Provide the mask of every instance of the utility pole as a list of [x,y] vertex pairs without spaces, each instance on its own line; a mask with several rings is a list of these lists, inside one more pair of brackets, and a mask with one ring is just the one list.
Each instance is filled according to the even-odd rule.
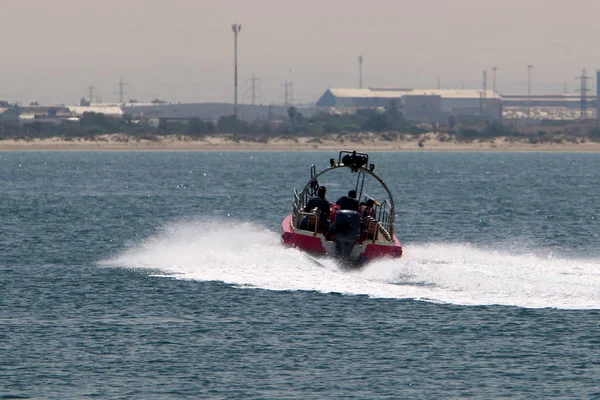
[[238,73],[237,50],[237,37],[241,29],[241,24],[232,24],[232,30],[234,34],[234,116],[236,120],[238,116]]
[[487,96],[487,88],[488,88],[487,84],[488,80],[487,72],[485,69],[482,74],[482,87],[483,99],[485,100]]
[[480,115],[482,115],[484,110],[486,106],[487,92],[487,85],[488,79],[486,70],[484,70],[482,74],[482,91],[481,100],[480,111]]
[[580,80],[581,86],[579,90],[577,90],[581,93],[580,104],[580,118],[584,119],[587,115],[587,92],[591,90],[588,87],[588,81],[593,78],[586,76],[586,69],[584,68],[581,76],[575,78],[576,80]]
[[535,68],[534,67],[533,65],[527,65],[528,71],[528,92],[527,111],[527,115],[528,119],[531,118],[531,113],[530,115],[531,108],[530,110],[531,104],[531,69]]
[[257,82],[260,83],[260,79],[256,78],[254,73],[252,73],[252,77],[250,78],[249,79],[251,83],[251,103],[252,105],[256,105],[256,97],[257,99],[256,92],[257,90],[261,90],[256,86]]
[[493,97],[495,100],[496,96],[496,73],[498,69],[498,68],[494,66],[492,69],[493,73]]
[[361,55],[358,56],[359,72],[359,89],[362,89],[363,86],[362,71],[363,56]]

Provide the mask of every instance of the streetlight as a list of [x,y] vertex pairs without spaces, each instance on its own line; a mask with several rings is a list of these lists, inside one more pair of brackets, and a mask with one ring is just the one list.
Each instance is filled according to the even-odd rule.
[[362,70],[363,56],[361,55],[358,56],[359,70],[359,89],[362,89]]
[[238,84],[237,63],[237,38],[238,34],[241,30],[241,24],[232,24],[232,30],[234,34],[234,116],[237,121],[238,114]]
[[493,94],[494,100],[496,97],[496,72],[498,69],[498,68],[494,66],[492,69],[493,71]]
[[533,65],[527,65],[528,71],[528,94],[527,111],[527,115],[528,119],[531,118],[530,112],[531,100],[531,69],[535,68],[534,67]]

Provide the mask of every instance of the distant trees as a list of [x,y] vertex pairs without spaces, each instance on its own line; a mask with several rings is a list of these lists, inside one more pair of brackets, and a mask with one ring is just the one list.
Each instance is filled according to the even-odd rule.
[[[138,120],[128,113],[121,117],[109,116],[101,113],[87,112],[83,113],[78,120],[63,119],[56,125],[57,118],[45,120],[28,120],[25,124],[13,123],[3,123],[0,137],[87,137],[111,133],[124,133],[138,138],[155,137],[159,135],[184,134],[196,138],[213,134],[232,134],[238,138],[243,137],[261,141],[273,136],[284,136],[290,138],[309,136],[316,140],[325,135],[334,134],[338,135],[371,132],[383,140],[395,140],[403,134],[418,134],[433,131],[431,126],[412,123],[405,118],[402,108],[393,101],[385,109],[359,109],[352,113],[339,114],[323,113],[306,117],[295,107],[291,107],[287,110],[287,118],[268,121],[244,121],[232,115],[223,116],[216,121],[207,121],[196,117],[185,120],[159,118],[157,125],[150,126],[149,121]],[[455,125],[447,124],[435,129],[446,140],[467,140],[522,136],[530,138],[536,133],[533,126],[522,132],[500,121],[465,123],[458,123],[454,120]],[[552,131],[538,129],[536,140],[553,141],[560,135],[568,135],[568,126]],[[580,132],[594,141],[600,141],[600,128],[592,127]]]
[[233,115],[228,116],[224,116],[219,119],[217,125],[217,131],[227,133],[241,133],[249,131],[248,123],[237,118]]
[[393,101],[385,110],[371,109],[358,109],[356,113],[340,114],[334,114],[322,113],[306,119],[294,106],[288,109],[289,126],[281,128],[293,134],[308,133],[306,134],[316,135],[336,133],[368,131],[374,132],[395,131],[404,131],[409,130],[413,125],[408,122],[404,117],[401,107],[397,106]]
[[597,127],[591,129],[588,134],[591,140],[596,141],[600,141],[600,127],[597,126]]
[[484,137],[500,137],[517,136],[520,134],[516,131],[515,131],[508,126],[504,124],[500,121],[495,120],[488,123],[486,127],[482,132]]
[[197,136],[201,135],[210,134],[215,132],[215,128],[214,124],[210,121],[203,121],[198,118],[192,118],[188,123],[186,131],[189,134],[193,136]]

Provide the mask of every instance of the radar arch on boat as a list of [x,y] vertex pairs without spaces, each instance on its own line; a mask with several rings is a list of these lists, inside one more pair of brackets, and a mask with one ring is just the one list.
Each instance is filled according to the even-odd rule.
[[337,169],[346,168],[350,169],[354,172],[362,172],[372,177],[379,182],[386,192],[389,198],[390,206],[390,226],[391,230],[390,234],[394,234],[395,207],[393,197],[386,183],[376,174],[371,170],[362,167],[358,168],[354,168],[350,165],[338,164],[327,168],[321,171],[316,173],[307,183],[304,187],[302,191],[306,191],[311,187],[311,182],[315,181],[319,177],[329,172]]

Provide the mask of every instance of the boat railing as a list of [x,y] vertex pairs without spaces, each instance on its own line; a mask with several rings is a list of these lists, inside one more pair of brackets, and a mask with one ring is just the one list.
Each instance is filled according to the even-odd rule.
[[[317,213],[310,211],[306,212],[304,209],[308,201],[309,197],[308,191],[304,190],[299,192],[294,188],[294,196],[292,218],[291,224],[294,229],[300,229],[302,220],[306,217],[308,222],[304,230],[315,233],[319,232],[320,217]],[[371,236],[377,239],[381,231],[386,240],[391,241],[393,234],[393,219],[391,213],[391,203],[386,199],[381,203],[377,203],[376,210],[376,221],[372,221],[367,227],[367,230],[375,230]],[[373,198],[363,193],[364,198],[372,199]],[[377,226],[370,226],[372,224]]]
[[386,199],[378,206],[377,215],[377,219],[388,234],[391,236],[393,235],[393,217],[391,213],[392,207],[390,202]]
[[[379,223],[384,230],[391,236],[393,233],[393,219],[391,213],[391,203],[386,199],[381,203],[375,202],[375,208],[376,218]],[[362,193],[362,198],[365,203],[368,199],[375,201],[375,199],[366,193]]]
[[299,193],[296,188],[294,191],[293,209],[292,216],[292,224],[294,228],[298,226],[300,221],[299,221],[298,217],[299,215],[299,211],[303,209],[304,205]]
[[366,238],[369,240],[375,241],[378,239],[379,227],[380,225],[378,221],[372,220],[367,223],[366,228]]
[[305,190],[298,192],[297,189],[294,189],[294,196],[292,218],[291,222],[294,229],[300,229],[301,223],[306,216],[307,220],[306,229],[301,229],[311,232],[316,233],[320,231],[319,229],[320,219],[318,214],[314,212],[305,212],[304,208],[307,202],[308,194]]

